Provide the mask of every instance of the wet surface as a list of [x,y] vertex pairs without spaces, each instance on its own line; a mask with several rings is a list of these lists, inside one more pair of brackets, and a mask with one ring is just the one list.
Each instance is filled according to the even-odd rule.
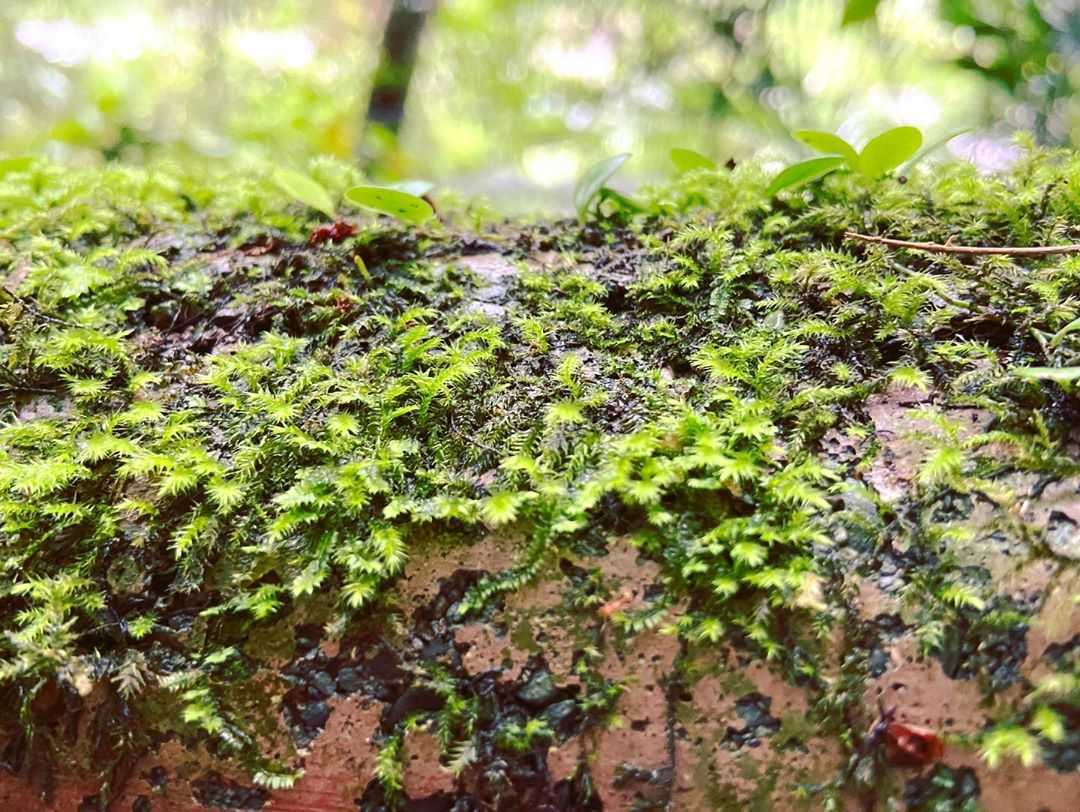
[[[227,689],[263,721],[263,750],[299,775],[290,789],[255,785],[249,767],[187,735],[171,734],[141,742],[139,758],[111,776],[115,794],[105,798],[93,744],[104,735],[91,724],[100,699],[70,691],[40,694],[49,735],[80,743],[79,758],[47,775],[33,774],[33,747],[13,736],[5,745],[0,797],[15,809],[79,809],[480,810],[815,809],[828,797],[842,809],[1068,810],[1080,795],[1080,720],[1073,704],[1048,701],[1062,719],[1062,736],[1039,742],[1038,766],[1009,759],[994,770],[979,756],[978,738],[999,720],[1030,713],[1025,697],[1046,680],[1073,676],[1079,651],[1080,479],[1039,477],[1008,470],[1011,449],[993,442],[980,447],[980,461],[990,473],[970,486],[926,494],[924,464],[950,430],[962,443],[991,430],[995,417],[986,409],[950,407],[943,393],[891,386],[867,398],[858,431],[826,431],[816,447],[822,459],[844,472],[826,511],[829,542],[812,548],[824,572],[819,621],[785,629],[789,650],[767,661],[753,640],[730,628],[713,641],[680,639],[677,624],[695,609],[691,600],[665,602],[673,577],[659,557],[642,554],[629,534],[611,533],[554,551],[522,585],[473,608],[468,600],[480,586],[516,567],[528,539],[509,528],[410,538],[410,557],[387,597],[362,619],[328,629],[326,610],[295,611],[253,641],[235,638],[244,656]],[[286,303],[243,309],[221,298],[207,319],[165,301],[152,308],[152,329],[141,335],[142,350],[166,364],[189,353],[210,354],[284,324],[296,336],[319,327]],[[475,280],[463,309],[505,323],[522,257],[480,242],[460,257],[438,257],[442,274],[467,273]],[[898,721],[935,730],[948,745],[942,762],[912,768],[886,764],[866,735],[883,708],[894,708]],[[239,252],[216,247],[204,260],[216,285],[238,275],[268,278],[296,257],[257,244]],[[176,641],[201,633],[199,595],[190,595],[147,655],[163,674],[174,669]],[[603,299],[617,312],[629,293],[628,259],[598,246],[581,265],[603,283]],[[107,570],[112,589],[135,602],[150,588],[130,559],[117,559]],[[613,397],[598,413],[607,429],[624,429],[637,419],[632,399]],[[416,251],[408,236],[359,250],[372,263]],[[344,256],[332,255],[298,281],[317,293],[340,267]],[[584,380],[603,382],[602,358],[580,347]],[[19,415],[25,420],[61,411],[63,407],[28,400]],[[157,245],[184,262],[194,247]],[[563,262],[549,245],[533,266]],[[685,358],[664,369],[676,383]],[[950,426],[946,431],[925,410],[937,409]],[[633,524],[629,516],[615,516],[609,527]],[[526,248],[549,238],[523,234]],[[506,409],[533,409],[525,396]]]

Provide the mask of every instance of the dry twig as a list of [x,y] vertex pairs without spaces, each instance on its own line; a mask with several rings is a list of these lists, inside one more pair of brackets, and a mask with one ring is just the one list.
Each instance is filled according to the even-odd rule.
[[919,250],[934,253],[968,255],[1040,256],[1074,253],[1080,253],[1080,244],[1074,244],[1053,246],[1019,247],[962,246],[958,245],[898,240],[874,235],[866,235],[850,231],[845,233],[845,239],[874,243],[896,248]]

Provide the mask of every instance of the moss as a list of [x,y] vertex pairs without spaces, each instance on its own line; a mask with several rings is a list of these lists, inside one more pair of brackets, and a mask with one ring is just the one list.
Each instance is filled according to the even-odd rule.
[[[901,238],[995,244],[1058,243],[1080,218],[1080,158],[1035,150],[1008,176],[985,178],[956,165],[867,186],[832,175],[808,191],[769,200],[760,169],[687,173],[666,188],[643,191],[644,210],[584,224],[466,226],[467,211],[413,231],[366,216],[356,238],[341,245],[307,246],[313,215],[284,199],[267,175],[171,168],[68,170],[41,161],[0,181],[0,267],[7,276],[0,325],[2,583],[0,676],[20,697],[6,712],[11,727],[44,683],[84,657],[104,685],[137,654],[157,681],[182,701],[158,705],[145,724],[196,730],[256,769],[266,765],[256,743],[267,708],[227,690],[247,661],[289,651],[282,619],[292,613],[338,630],[368,620],[423,538],[465,538],[512,527],[524,537],[517,566],[480,581],[457,607],[461,616],[529,582],[561,556],[628,542],[662,567],[666,592],[626,623],[629,633],[658,625],[678,605],[673,631],[697,646],[727,641],[748,656],[779,660],[788,674],[828,693],[814,642],[839,615],[827,519],[836,507],[838,482],[870,461],[830,459],[827,433],[866,433],[868,396],[899,384],[932,390],[941,405],[978,407],[993,415],[992,434],[972,439],[941,414],[903,515],[921,517],[904,543],[926,649],[941,650],[948,631],[994,598],[950,561],[929,509],[942,494],[1003,493],[997,478],[1014,470],[1060,477],[1080,470],[1066,443],[1080,406],[1069,384],[1018,379],[1016,366],[1072,366],[1080,362],[1080,332],[1061,331],[1080,315],[1080,258],[960,260],[844,243],[844,230],[869,228]],[[482,249],[529,268],[499,287],[453,263]],[[885,546],[887,529],[866,526],[868,555]],[[988,439],[1017,450],[1006,462],[987,452]],[[356,179],[339,166],[334,195]]]
[[789,745],[801,745],[818,733],[821,726],[804,714],[789,713],[781,716],[781,725],[773,740],[774,748],[781,749]]

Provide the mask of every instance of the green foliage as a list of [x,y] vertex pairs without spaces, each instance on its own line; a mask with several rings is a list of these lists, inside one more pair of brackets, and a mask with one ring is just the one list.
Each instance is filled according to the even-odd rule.
[[868,179],[878,178],[906,161],[917,153],[922,144],[922,134],[917,128],[908,126],[894,128],[880,134],[869,141],[859,153],[857,168]]
[[422,198],[406,191],[387,187],[373,186],[355,186],[345,192],[346,198],[353,204],[363,208],[387,214],[414,225],[421,225],[433,217],[434,212],[430,205]]
[[254,783],[271,791],[291,789],[304,775],[304,769],[292,770],[279,769],[266,769],[257,770],[252,777]]
[[1080,379],[1080,366],[1055,368],[1047,367],[1017,367],[1012,370],[1017,377],[1032,380],[1046,380],[1068,384]]
[[853,169],[858,164],[859,156],[855,149],[846,141],[835,134],[819,131],[802,130],[795,133],[795,137],[818,152],[842,156]]
[[376,778],[381,783],[386,794],[390,798],[396,798],[403,788],[404,772],[403,756],[404,729],[400,729],[385,740],[378,750],[374,772]]
[[283,169],[278,169],[273,176],[274,181],[282,190],[302,203],[323,213],[328,217],[332,219],[336,218],[336,211],[332,198],[323,186],[308,176],[295,170]]
[[521,753],[533,747],[538,742],[545,742],[553,739],[553,733],[543,718],[530,718],[523,724],[516,722],[507,722],[500,726],[497,732],[496,742],[499,747],[512,752]]
[[789,166],[776,175],[766,190],[767,195],[772,196],[785,189],[791,189],[825,176],[841,166],[846,162],[844,157],[830,157],[814,158]]
[[[533,581],[567,554],[629,543],[660,568],[664,594],[609,621],[618,636],[668,626],[691,645],[730,644],[780,661],[792,672],[817,680],[819,665],[790,640],[794,630],[822,630],[834,622],[835,576],[822,549],[832,542],[837,480],[863,475],[858,462],[829,460],[828,439],[866,437],[868,397],[891,386],[926,391],[941,408],[910,415],[928,426],[910,497],[911,516],[949,491],[1002,497],[994,477],[1006,466],[1059,476],[1077,471],[1068,442],[1076,391],[1019,369],[1070,370],[1080,363],[1077,259],[956,261],[891,254],[877,247],[839,247],[843,231],[869,220],[888,234],[999,243],[1057,238],[1080,213],[1067,181],[1080,175],[1076,157],[1035,152],[1008,178],[982,178],[963,165],[913,174],[910,184],[863,187],[839,176],[810,201],[796,196],[774,211],[760,196],[767,181],[756,166],[682,172],[665,188],[637,192],[644,214],[551,231],[551,255],[508,280],[495,317],[474,307],[485,282],[446,262],[447,243],[377,220],[347,246],[306,248],[307,219],[285,211],[269,172],[191,177],[126,169],[61,170],[42,161],[1,181],[2,208],[0,259],[12,295],[0,303],[0,386],[6,399],[0,429],[0,679],[26,703],[49,680],[86,689],[100,683],[154,724],[238,754],[267,787],[288,783],[294,771],[259,754],[259,736],[229,691],[249,678],[247,656],[231,646],[318,607],[343,627],[379,617],[385,593],[415,555],[417,538],[477,537],[491,529],[522,540],[515,564],[482,579],[458,605],[454,622]],[[926,651],[940,651],[952,627],[996,607],[994,595],[947,560],[956,528],[910,530],[907,512],[892,527],[937,567],[909,591]],[[476,703],[452,676],[431,670],[424,677],[445,703],[426,717],[457,770],[475,758]],[[1061,674],[1032,692],[1029,708],[1014,721],[1038,741],[1054,741],[1071,687]],[[195,593],[206,601],[164,668],[152,653]],[[586,675],[582,708],[600,718],[609,712],[621,686]],[[378,769],[389,792],[400,786],[403,731],[387,737]],[[523,718],[505,732],[510,751],[543,745],[549,732]],[[534,245],[537,231],[480,223],[481,237],[500,245]],[[987,409],[997,422],[975,437],[945,411],[958,405]],[[357,181],[352,172],[329,164],[312,170],[333,196]],[[1028,753],[1006,736],[983,745],[994,754]],[[285,244],[278,258],[261,255],[268,233]],[[1015,450],[1004,463],[989,447]]]
[[795,133],[796,138],[816,150],[837,156],[811,159],[788,167],[780,172],[772,181],[766,192],[771,196],[784,189],[794,187],[821,177],[843,166],[871,181],[877,179],[914,156],[922,144],[922,133],[915,127],[897,127],[884,132],[873,138],[859,151],[837,135],[826,132],[805,130]]
[[875,17],[880,0],[846,0],[841,25],[846,26],[872,19]]
[[579,180],[574,190],[573,203],[580,219],[584,219],[590,208],[598,198],[605,185],[631,156],[629,153],[622,153],[603,160],[587,168]]
[[981,737],[981,755],[991,767],[998,767],[1005,758],[1016,758],[1025,766],[1032,766],[1037,761],[1039,750],[1038,740],[1025,729],[1016,725],[1004,725],[995,727]]
[[707,157],[693,150],[686,148],[673,148],[669,153],[671,162],[675,167],[678,172],[683,173],[698,169],[713,170],[717,169],[716,163]]

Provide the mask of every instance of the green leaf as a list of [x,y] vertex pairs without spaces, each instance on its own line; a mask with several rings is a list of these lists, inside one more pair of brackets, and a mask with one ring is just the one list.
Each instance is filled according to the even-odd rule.
[[875,179],[898,166],[913,156],[922,145],[922,134],[916,127],[904,126],[891,129],[873,138],[862,150],[858,159],[858,168],[866,178]]
[[812,159],[789,166],[778,174],[770,184],[767,190],[767,195],[772,196],[784,189],[794,187],[806,183],[830,173],[844,163],[845,159],[840,156],[832,156]]
[[910,173],[912,169],[926,157],[945,145],[953,139],[970,131],[974,128],[968,127],[952,132],[926,146],[922,151],[904,165],[901,171],[905,174]]
[[714,170],[718,167],[711,159],[693,150],[684,148],[673,148],[669,154],[672,162],[679,173],[684,173],[696,169],[705,169]]
[[1068,382],[1080,380],[1080,366],[1072,367],[1019,367],[1012,370],[1016,376],[1032,380],[1049,380],[1057,382]]
[[352,437],[359,433],[361,427],[359,421],[354,415],[347,413],[339,412],[330,416],[327,421],[327,428],[330,433],[339,437]]
[[347,190],[344,197],[357,206],[387,214],[416,225],[422,224],[434,216],[433,208],[422,198],[404,191],[387,187],[375,186],[358,186]]
[[1070,333],[1080,330],[1080,319],[1079,317],[1066,325],[1051,337],[1049,344],[1050,347],[1057,347],[1064,339]]
[[875,17],[880,0],[848,0],[845,4],[844,13],[841,23],[842,27],[868,20]]
[[822,131],[802,130],[794,134],[797,139],[814,149],[823,153],[841,155],[845,157],[853,168],[857,168],[858,155],[853,146],[843,139],[834,134]]
[[330,195],[323,186],[308,176],[295,170],[279,169],[274,172],[273,180],[282,190],[300,202],[325,214],[332,219],[336,217],[336,210]]
[[611,201],[621,209],[632,214],[644,212],[645,208],[634,200],[610,188],[602,188],[599,194],[602,201]]
[[575,187],[573,201],[580,218],[584,219],[585,214],[590,206],[598,196],[601,189],[626,161],[631,157],[630,153],[622,153],[600,161],[586,170]]

